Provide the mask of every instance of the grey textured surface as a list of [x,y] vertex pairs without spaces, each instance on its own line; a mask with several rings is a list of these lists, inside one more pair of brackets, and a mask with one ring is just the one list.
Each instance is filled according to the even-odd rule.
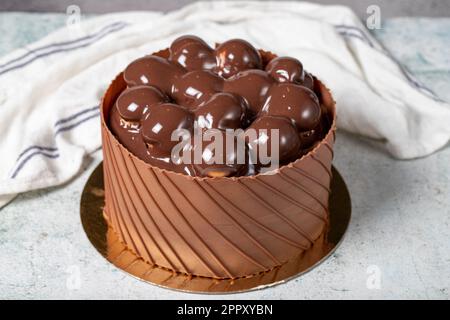
[[[22,11],[45,12],[65,12],[68,5],[78,5],[86,13],[100,13],[135,10],[150,10],[167,11],[177,9],[190,3],[195,2],[195,0],[173,0],[169,1],[155,0],[31,0],[27,1],[19,0],[2,0],[0,3],[0,11]],[[447,0],[313,0],[309,1],[324,4],[342,4],[350,7],[362,18],[367,17],[367,7],[371,5],[379,5],[383,17],[416,16],[439,17],[446,17],[450,16],[450,2]]]
[[[263,290],[229,296],[226,298],[247,299],[314,299],[375,298],[432,298],[449,299],[450,292],[450,146],[426,158],[410,161],[396,161],[366,139],[339,131],[334,163],[345,179],[352,197],[353,217],[345,240],[335,253],[321,265],[305,275],[282,285]],[[0,298],[50,298],[176,299],[205,298],[222,299],[223,296],[190,295],[159,288],[139,281],[118,270],[103,259],[90,244],[81,226],[79,214],[79,201],[84,184],[92,171],[100,161],[102,153],[98,152],[85,162],[81,175],[64,186],[22,194],[0,212]],[[450,101],[450,64],[449,57],[450,19],[394,19],[389,21],[375,34],[393,53],[398,60],[405,62],[413,72],[446,100]],[[5,37],[1,38],[0,49],[3,53],[45,34],[62,23],[61,16],[49,15],[44,16],[0,14],[0,30]],[[370,285],[374,270],[379,271],[380,288]]]

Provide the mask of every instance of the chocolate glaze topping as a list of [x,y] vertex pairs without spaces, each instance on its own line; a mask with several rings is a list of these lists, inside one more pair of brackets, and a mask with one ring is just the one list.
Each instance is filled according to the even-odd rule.
[[304,76],[303,67],[300,61],[294,58],[290,57],[277,57],[269,62],[265,69],[269,75],[273,77],[277,81],[281,83],[284,82],[289,82],[298,84],[302,84],[304,81]]
[[261,114],[266,114],[270,115],[283,116],[290,118],[300,131],[308,131],[314,129],[319,124],[321,116],[321,111],[318,98],[313,91],[305,87],[290,83],[282,83],[272,86],[269,90],[268,95],[262,110]]
[[233,39],[220,44],[216,49],[216,55],[217,65],[215,69],[218,74],[224,78],[228,78],[242,71],[250,69],[262,69],[262,60],[260,54],[251,44],[244,40],[238,39]]
[[218,92],[211,97],[205,104],[197,108],[194,112],[196,121],[199,127],[210,129],[214,128],[223,130],[230,129],[238,129],[246,126],[247,120],[246,116],[248,111],[247,104],[243,98],[235,94],[224,92]]
[[170,101],[169,100],[168,97],[155,87],[140,85],[126,89],[118,98],[117,101],[117,108],[120,115],[123,119],[128,121],[139,122],[149,111],[151,106]]
[[196,70],[206,70],[213,69],[216,65],[216,59],[213,49],[201,39],[195,36],[187,35],[174,40],[170,47],[170,55],[169,60],[178,63],[189,71]]
[[182,66],[177,63],[172,62],[157,56],[149,55],[132,62],[124,71],[124,78],[129,87],[137,85],[146,85],[155,86],[168,95],[171,95],[174,80],[182,76],[186,71]]
[[252,69],[240,72],[226,81],[224,84],[223,91],[237,94],[244,98],[247,102],[251,112],[251,116],[256,116],[261,110],[266,99],[269,88],[274,84],[274,80],[265,72],[262,70]]
[[[250,126],[251,129],[256,129],[259,134],[259,136],[252,140],[248,141],[248,145],[252,155],[257,159],[256,155],[257,146],[266,145],[270,155],[270,147],[272,136],[270,129],[279,129],[279,158],[285,160],[292,160],[297,157],[301,146],[301,141],[298,133],[294,125],[285,117],[266,115],[257,118]],[[266,130],[268,131],[262,131],[261,129]],[[257,164],[261,166],[261,163]]]
[[314,91],[314,80],[313,76],[309,73],[305,72],[304,77],[304,81],[303,79],[302,85],[309,89]]
[[[192,157],[194,152],[198,152],[202,154],[200,163],[194,163],[193,165],[196,175],[206,177],[206,176],[213,177],[217,177],[234,176],[244,174],[247,167],[246,165],[238,161],[238,140],[242,139],[242,137],[230,136],[235,142],[230,146],[228,146],[224,143],[221,148],[213,148],[209,141],[214,141],[219,135],[224,142],[228,132],[218,129],[206,131],[204,136],[206,141],[198,143],[191,141],[190,150]],[[220,161],[213,161],[218,159]],[[243,140],[242,143],[244,145]]]
[[211,98],[216,93],[221,91],[223,86],[223,79],[213,72],[206,70],[194,70],[196,71],[191,71],[173,80],[172,96],[176,102],[176,103],[193,109],[203,104]]
[[171,136],[174,131],[178,129],[185,129],[192,132],[194,121],[193,114],[183,107],[179,105],[171,103],[164,103],[162,104],[154,105],[142,121],[142,126],[141,133],[145,142],[153,148],[157,148],[161,150],[169,153],[177,143],[176,141],[171,141]]
[[[170,46],[170,55],[167,60],[152,54],[131,62],[124,71],[124,79],[129,87],[120,95],[110,113],[110,128],[124,146],[141,159],[155,166],[189,175],[217,177],[256,174],[264,166],[256,157],[254,166],[247,160],[255,154],[255,147],[266,143],[270,154],[271,129],[279,129],[279,155],[280,165],[290,162],[306,153],[325,136],[330,127],[327,113],[321,107],[320,95],[314,91],[314,77],[304,70],[300,61],[290,57],[279,57],[265,63],[256,49],[246,41],[238,39],[229,40],[213,49],[199,37],[187,35],[176,39]],[[201,147],[205,156],[200,163],[186,165],[177,159],[171,159],[171,151],[178,141],[171,141],[171,135],[174,129],[184,129],[192,133],[195,127],[202,129],[215,129],[217,135],[226,136],[226,129],[264,129],[268,134],[265,139],[254,141],[245,140],[246,150],[246,162],[240,165],[236,160],[236,150],[225,150],[208,149],[208,143],[204,142],[200,145],[188,145],[183,151],[190,153]],[[209,158],[224,158],[224,164],[211,164]]]

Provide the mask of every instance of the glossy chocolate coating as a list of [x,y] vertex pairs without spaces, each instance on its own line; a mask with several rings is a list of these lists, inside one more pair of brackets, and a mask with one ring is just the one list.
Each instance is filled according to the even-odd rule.
[[299,133],[299,137],[301,142],[302,148],[302,150],[307,151],[312,147],[313,147],[316,141],[320,134],[320,130],[313,129],[313,130],[303,132]]
[[[304,70],[301,62],[294,58],[286,57],[275,58],[264,65],[260,53],[247,42],[243,40],[236,39],[225,42],[213,49],[201,39],[195,36],[183,36],[174,41],[164,56],[150,55],[133,61],[124,71],[124,79],[128,86],[117,99],[110,115],[110,128],[124,146],[144,161],[161,168],[191,175],[213,177],[259,174],[263,164],[251,165],[248,160],[251,150],[247,147],[245,164],[209,164],[204,161],[199,164],[184,164],[175,159],[171,159],[171,149],[180,142],[171,140],[172,132],[176,129],[186,129],[193,134],[195,126],[205,129],[218,129],[225,135],[225,129],[280,129],[280,164],[284,164],[305,154],[324,137],[330,126],[326,112],[321,112],[320,95],[314,94],[314,78]],[[193,153],[193,146],[187,151]],[[228,157],[235,157],[233,151]],[[222,149],[222,157],[227,156]],[[270,143],[270,136],[265,143]],[[209,143],[204,142],[201,148]]]
[[[267,149],[267,155],[272,156],[271,146],[273,133],[272,129],[278,129],[279,161],[281,163],[285,163],[290,160],[295,159],[300,153],[301,142],[297,131],[295,127],[289,119],[285,117],[267,115],[257,118],[246,131],[246,137],[250,152],[251,152],[253,159],[257,159],[253,163],[261,164],[257,156],[258,154],[258,148],[265,145]],[[250,131],[253,130],[256,134],[256,139],[251,139]]]
[[225,81],[223,91],[237,94],[243,97],[247,102],[250,110],[253,115],[258,114],[261,110],[266,99],[267,94],[270,88],[274,84],[274,80],[263,70],[248,70],[241,72],[229,79]]
[[195,108],[201,105],[211,98],[212,95],[222,90],[224,80],[212,72],[207,70],[196,70],[187,73],[180,77],[174,80],[172,95],[176,103],[191,108]]
[[268,93],[267,99],[262,111],[262,114],[280,116],[284,116],[290,118],[300,131],[306,131],[314,129],[319,123],[321,115],[321,110],[317,96],[310,90],[302,86],[289,83],[282,83],[271,87]]
[[265,69],[269,75],[273,77],[278,83],[289,82],[298,84],[302,84],[304,80],[304,76],[303,67],[299,60],[291,57],[277,57],[269,62]]
[[207,69],[213,69],[216,65],[216,60],[214,50],[200,38],[191,35],[188,35],[177,38],[170,47],[170,55],[169,60],[178,63],[189,71]]
[[116,102],[118,111],[120,115],[124,120],[131,121],[140,121],[143,116],[147,113],[152,105],[163,103],[169,101],[167,96],[163,94],[160,90],[155,87],[149,86],[140,85],[135,87],[127,88],[118,98]]
[[195,172],[191,164],[175,163],[171,160],[171,153],[163,150],[152,144],[148,144],[145,142],[141,133],[141,126],[139,122],[129,122],[122,119],[117,109],[112,107],[109,119],[109,125],[111,129],[119,138],[122,145],[129,150],[131,150],[138,157],[144,161],[160,168],[173,171],[184,174],[194,176]]
[[301,84],[311,90],[314,91],[314,79],[310,73],[306,72],[304,74],[304,79],[302,83]]
[[260,54],[251,44],[244,40],[238,39],[232,39],[221,44],[215,49],[216,54],[217,66],[216,71],[221,77],[228,78],[238,73],[238,72],[250,69],[262,69],[262,60]]
[[169,61],[160,57],[152,55],[149,55],[134,61],[128,65],[124,72],[124,78],[129,86],[144,85],[149,85],[157,87],[166,94],[170,95],[172,91],[173,80],[181,76],[185,73],[185,69],[178,64]]
[[[227,177],[239,175],[245,170],[245,149],[244,152],[242,162],[238,160],[238,139],[241,139],[241,146],[245,148],[245,143],[241,137],[237,137],[232,134],[227,137],[226,131],[215,129],[204,131],[203,140],[199,143],[195,143],[194,139],[191,140],[191,151],[194,169],[197,176],[208,177]],[[201,154],[200,161],[194,160],[194,154],[197,150],[198,154]],[[217,135],[223,142],[219,144],[214,144]],[[227,146],[227,139],[231,139],[228,141],[232,141],[232,145]],[[222,148],[216,147],[221,146]]]
[[195,116],[195,120],[200,128],[205,128],[209,129],[214,128],[223,130],[230,129],[237,129],[243,127],[246,116],[247,106],[245,100],[241,98],[241,97],[231,93],[220,92],[215,94],[203,105],[197,108],[194,112]]
[[111,109],[109,117],[109,125],[112,131],[118,138],[122,145],[124,145],[127,149],[131,150],[137,156],[142,159],[147,159],[147,152],[144,141],[141,134],[141,124],[138,122],[133,122],[124,120],[119,113],[117,108],[117,104]]
[[171,141],[171,137],[173,132],[178,129],[185,129],[191,132],[193,128],[194,120],[193,114],[183,107],[172,103],[163,103],[165,104],[154,105],[150,110],[142,122],[142,135],[145,142],[154,146],[163,151],[170,153],[172,149],[179,141]]

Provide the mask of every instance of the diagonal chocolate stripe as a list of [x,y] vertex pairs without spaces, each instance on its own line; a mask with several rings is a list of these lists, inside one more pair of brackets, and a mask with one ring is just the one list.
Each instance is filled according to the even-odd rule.
[[[127,224],[124,221],[124,215],[127,210],[124,206],[123,201],[119,203],[119,194],[121,197],[121,192],[117,190],[118,184],[116,178],[113,179],[112,176],[115,176],[115,171],[111,163],[109,163],[112,156],[109,149],[109,146],[106,142],[104,145],[105,155],[107,155],[108,162],[105,161],[105,167],[108,167],[111,172],[111,175],[108,175],[109,181],[107,180],[108,186],[112,193],[110,199],[112,202],[114,210],[117,214],[119,224],[119,228],[118,232],[120,232],[119,236],[122,241],[134,252],[138,252],[137,247],[131,234]],[[151,256],[145,257],[153,264],[153,260]]]
[[[251,197],[255,199],[264,206],[270,211],[276,215],[285,222],[287,223],[302,236],[306,239],[312,244],[314,241],[311,236],[307,234],[304,230],[293,221],[287,217],[285,216],[270,204],[252,190],[244,183],[240,180],[239,183],[243,188],[247,194]],[[261,181],[257,179],[254,180],[262,183],[266,186],[268,185]]]
[[[119,173],[128,198],[132,201],[135,215],[140,223],[143,227],[156,247],[161,253],[161,254],[171,267],[171,268],[175,268],[174,264],[168,256],[168,255],[152,234],[152,231],[150,231],[139,212],[151,212],[150,208],[146,205],[141,196],[137,188],[133,179],[129,179],[128,177],[131,177],[129,169],[126,163],[123,158],[123,154],[120,152],[117,158],[112,160],[117,163],[116,164],[117,169],[119,167],[117,161],[121,162],[121,168],[123,168],[124,176],[127,177],[126,181],[120,172]],[[146,217],[150,217],[151,222],[155,225],[158,232],[164,238],[165,242],[169,247],[174,252],[170,244],[165,240],[164,236],[152,217],[150,213],[149,215],[143,215]],[[186,272],[189,273],[189,270],[185,263],[180,259],[176,251],[174,255]],[[142,211],[138,211],[135,205],[140,204]],[[137,201],[133,201],[131,194],[132,194],[137,196]],[[127,185],[131,187],[132,191],[131,193],[128,190]],[[120,160],[116,159],[119,158]]]
[[303,177],[304,177],[314,182],[318,185],[324,189],[329,193],[330,193],[330,188],[325,185],[316,178],[309,174],[305,171],[302,169],[292,166],[292,169]]
[[311,154],[311,159],[315,160],[326,172],[328,175],[331,181],[332,175],[331,169],[327,168],[320,158],[318,158],[315,154]]
[[315,195],[304,186],[300,183],[290,177],[284,173],[282,172],[280,172],[280,178],[295,187],[301,190],[306,194],[316,201],[326,212],[327,208],[327,205],[324,203]]
[[206,183],[215,193],[215,194],[221,198],[242,215],[246,217],[248,219],[253,223],[265,231],[277,238],[297,248],[303,249],[304,250],[308,248],[308,247],[296,242],[277,232],[268,227],[252,217],[244,211],[237,207],[233,202],[229,200],[214,188],[210,183],[206,182]]
[[[150,253],[150,251],[142,234],[139,230],[137,221],[139,218],[135,220],[136,214],[132,215],[130,208],[132,208],[134,213],[136,212],[136,208],[134,203],[131,199],[130,194],[128,190],[125,186],[124,178],[123,177],[116,161],[116,159],[113,155],[110,159],[112,166],[111,166],[113,174],[112,176],[116,177],[117,186],[120,190],[120,192],[115,194],[117,198],[120,194],[120,198],[124,204],[126,215],[129,221],[128,225],[130,228],[132,235],[136,234],[138,238],[134,242],[136,245],[136,250],[142,254],[146,258],[147,258],[154,263],[155,261],[154,254]],[[160,252],[171,268],[175,267],[170,260],[165,257],[164,253]],[[147,237],[145,238],[150,238],[150,240],[154,245],[155,243],[153,238],[150,234],[146,233]],[[143,251],[138,249],[143,247],[144,249]],[[110,148],[109,143],[106,148]],[[138,245],[139,242],[142,245]]]
[[295,205],[299,208],[323,221],[327,220],[326,219],[320,215],[320,213],[313,210],[302,203],[296,200],[281,192],[275,188],[266,183],[263,179],[256,179],[257,183],[261,184],[262,185],[266,188],[268,189],[275,194],[290,202]]
[[233,277],[233,274],[221,259],[215,254],[214,253],[205,241],[198,233],[196,229],[189,220],[185,217],[183,213],[170,196],[169,193],[162,184],[160,179],[156,174],[156,173],[151,170],[148,170],[153,173],[152,174],[154,178],[158,183],[161,187],[162,192],[164,193],[166,197],[172,205],[175,210],[185,223],[190,227],[193,232],[201,242],[205,248],[213,257],[213,258],[221,267],[229,277]]
[[[243,233],[245,237],[246,237],[268,256],[271,259],[276,263],[281,264],[281,262],[262,244],[255,238],[251,235],[251,233],[247,230],[228,212],[218,201],[213,198],[207,190],[202,184],[203,183],[198,183],[198,184],[209,198],[219,207],[226,216],[230,218],[230,219],[237,228],[239,230]],[[206,181],[205,184],[209,185]]]
[[[212,269],[190,245],[188,241],[183,237],[182,237],[180,232],[170,220],[164,213],[164,212],[153,197],[149,191],[141,176],[138,172],[136,167],[133,161],[131,162],[135,175],[137,176],[139,181],[146,193],[150,198],[154,207],[158,208],[158,209],[161,214],[171,226],[175,231],[191,250],[200,262],[211,274],[216,275]],[[155,227],[158,231],[160,235],[167,244],[179,261],[184,265],[184,263],[180,256],[175,250],[171,244],[164,235],[160,228],[151,214],[147,215]],[[150,212],[150,209],[144,201],[146,208],[147,212]],[[189,268],[185,267],[186,271]],[[142,200],[141,196],[138,197]]]

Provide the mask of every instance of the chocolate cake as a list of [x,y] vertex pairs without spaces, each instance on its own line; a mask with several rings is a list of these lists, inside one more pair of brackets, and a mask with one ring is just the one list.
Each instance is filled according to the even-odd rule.
[[[233,39],[212,47],[196,36],[184,36],[175,40],[169,48],[133,61],[110,85],[102,102],[102,136],[104,157],[105,201],[104,215],[109,226],[128,249],[149,264],[189,277],[204,277],[218,279],[250,278],[272,270],[300,255],[305,263],[321,254],[327,245],[326,233],[329,221],[328,203],[335,132],[335,105],[330,93],[320,81],[305,70],[299,60],[289,57],[278,57],[271,53],[256,49],[245,40]],[[195,133],[201,132],[203,140],[195,140]],[[222,139],[227,145],[210,145]],[[182,132],[178,139],[174,139],[173,132]],[[267,150],[267,158],[261,157],[261,150]],[[182,141],[178,156],[173,153]]]

